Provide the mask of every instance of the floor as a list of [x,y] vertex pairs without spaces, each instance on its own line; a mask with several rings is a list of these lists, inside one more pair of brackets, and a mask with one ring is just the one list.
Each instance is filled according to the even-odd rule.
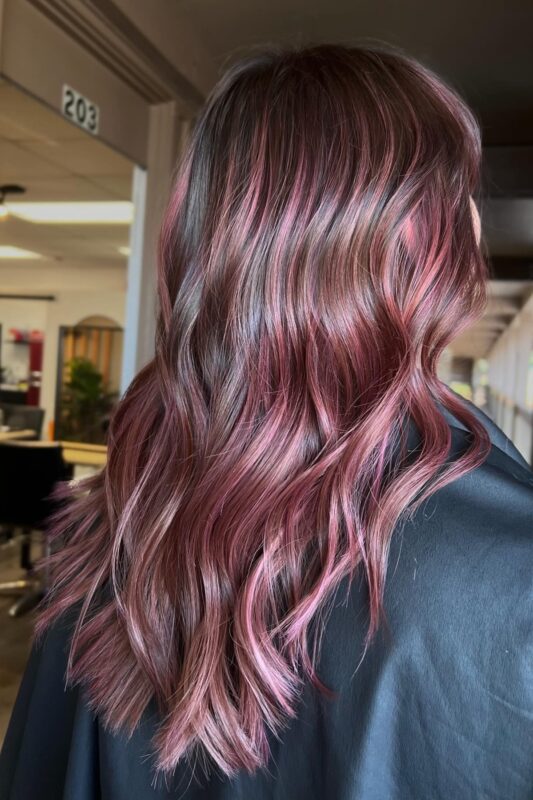
[[[3,741],[24,668],[30,651],[34,615],[32,611],[18,618],[9,617],[8,610],[17,597],[0,592],[0,743]],[[19,562],[20,558],[19,541],[16,539],[0,545],[0,583],[24,577],[24,573],[20,568]],[[32,545],[32,558],[39,557],[39,544],[36,540]]]

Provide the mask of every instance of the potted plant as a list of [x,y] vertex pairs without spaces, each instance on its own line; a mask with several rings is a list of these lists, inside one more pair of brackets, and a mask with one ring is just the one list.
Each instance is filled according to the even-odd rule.
[[81,357],[75,357],[66,364],[68,379],[64,382],[61,393],[60,416],[60,432],[58,438],[74,441],[80,441],[90,443],[104,443],[111,410],[117,395],[108,391],[102,375],[91,360]]

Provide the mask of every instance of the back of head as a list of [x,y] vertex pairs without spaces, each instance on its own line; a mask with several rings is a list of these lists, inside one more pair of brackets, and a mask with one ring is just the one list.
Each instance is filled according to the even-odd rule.
[[[485,267],[477,245],[469,203],[478,181],[480,146],[477,124],[461,100],[433,74],[409,58],[387,49],[321,47],[255,55],[230,69],[208,99],[180,169],[162,232],[159,280],[160,309],[155,358],[134,380],[111,422],[107,469],[74,495],[54,525],[66,545],[51,561],[55,581],[38,623],[39,632],[72,604],[83,603],[73,638],[69,666],[71,680],[84,682],[93,705],[113,727],[134,727],[152,696],[164,715],[155,741],[160,769],[171,770],[181,757],[201,754],[228,773],[266,764],[268,731],[277,731],[295,711],[302,680],[320,681],[314,670],[321,626],[317,616],[342,579],[360,569],[367,580],[370,600],[369,642],[379,622],[390,538],[397,523],[431,492],[480,463],[488,446],[483,428],[436,376],[436,364],[445,345],[483,308]],[[452,464],[447,461],[451,434],[440,410],[443,404],[471,430],[470,447]],[[422,436],[419,450],[408,454],[404,438],[406,417],[413,419]]]

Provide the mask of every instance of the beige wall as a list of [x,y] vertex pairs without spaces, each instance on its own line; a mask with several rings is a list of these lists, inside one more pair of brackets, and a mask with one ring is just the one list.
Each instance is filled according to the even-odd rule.
[[145,160],[148,130],[148,103],[65,32],[39,12],[26,0],[3,0],[3,13],[0,48],[0,73],[55,110],[61,110],[62,90],[63,84],[68,83],[100,107],[100,139],[119,151],[136,163],[143,164]]
[[194,86],[203,95],[207,94],[217,79],[217,70],[207,49],[189,23],[186,15],[179,9],[180,3],[166,0],[115,0],[115,4],[151,42],[176,70]]
[[127,277],[125,264],[115,262],[92,264],[86,261],[78,263],[70,261],[57,264],[52,261],[12,261],[0,260],[0,292],[15,294],[54,294],[58,291],[94,291],[96,286],[104,293],[108,290],[126,292]]
[[116,0],[112,5],[95,0],[72,0],[58,11],[56,3],[41,3],[38,10],[31,0],[0,0],[0,74],[18,85],[52,108],[61,111],[62,86],[67,83],[100,107],[99,138],[141,166],[146,166],[150,107],[169,101],[175,101],[183,118],[194,115],[217,77],[217,72],[206,48],[173,2],[166,0]]

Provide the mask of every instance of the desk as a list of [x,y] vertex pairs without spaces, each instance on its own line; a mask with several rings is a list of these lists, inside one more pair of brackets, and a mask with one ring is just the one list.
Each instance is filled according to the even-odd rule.
[[[106,464],[107,456],[107,447],[103,445],[82,443],[63,440],[59,441],[38,440],[32,441],[28,441],[28,433],[35,437],[35,431],[16,431],[12,432],[0,433],[0,445],[4,442],[11,445],[26,448],[34,448],[43,449],[56,446],[60,446],[62,450],[62,457],[65,462],[72,465],[96,467],[102,467]],[[26,441],[19,436],[15,437],[15,434],[25,434]]]
[[27,429],[22,429],[20,430],[0,431],[0,443],[4,442],[20,440],[37,439],[37,434],[35,430]]
[[75,465],[102,467],[105,465],[107,458],[107,447],[104,445],[82,443],[67,441],[60,441],[59,443],[62,447],[63,458],[65,462]]

